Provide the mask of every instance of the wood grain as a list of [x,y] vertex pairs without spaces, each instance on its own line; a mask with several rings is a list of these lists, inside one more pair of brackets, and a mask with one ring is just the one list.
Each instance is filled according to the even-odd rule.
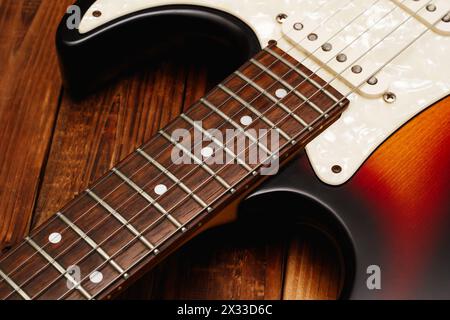
[[0,218],[2,222],[0,228],[0,242],[7,245],[23,237],[28,229],[42,171],[50,144],[58,107],[58,99],[61,89],[53,38],[57,24],[69,1],[2,1],[0,8],[1,51],[0,68],[2,75],[0,79],[0,192]]
[[[51,1],[1,0],[0,7],[1,68],[6,76],[0,80],[1,101],[0,106],[0,166],[1,243],[8,244],[15,241],[28,231],[30,220],[35,227],[53,214],[75,195],[152,135],[155,131],[188,107],[223,76],[206,62],[200,63],[169,58],[157,66],[143,66],[142,71],[129,76],[82,101],[73,101],[62,90],[58,74],[53,41],[54,29],[70,1]],[[329,242],[317,233],[294,234],[267,239],[261,235],[251,239],[246,236],[245,226],[238,223],[211,231],[192,242],[175,254],[123,294],[122,298],[259,299],[336,298],[338,284],[334,250]]]

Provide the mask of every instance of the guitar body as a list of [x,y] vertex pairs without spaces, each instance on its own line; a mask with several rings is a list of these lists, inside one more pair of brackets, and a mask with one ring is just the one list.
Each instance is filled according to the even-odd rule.
[[[342,264],[346,275],[341,294],[342,299],[450,298],[450,236],[447,231],[450,227],[450,102],[446,97],[450,91],[450,37],[431,32],[393,60],[380,79],[389,79],[388,89],[395,94],[396,101],[388,103],[383,96],[373,97],[360,93],[349,96],[350,106],[338,121],[307,146],[306,150],[277,175],[267,180],[238,205],[238,215],[250,215],[265,211],[281,221],[311,224],[323,230],[336,240],[342,254]],[[57,45],[66,86],[76,95],[81,96],[112,80],[122,73],[170,50],[189,50],[193,52],[220,48],[219,61],[232,71],[267,45],[270,40],[277,40],[278,46],[301,62],[307,55],[292,43],[283,31],[283,23],[301,12],[314,13],[327,17],[333,14],[339,2],[330,0],[265,1],[203,0],[127,0],[81,0],[76,3],[81,9],[82,17],[79,30],[67,28],[72,12],[68,13],[58,30]],[[345,94],[345,84],[337,84],[336,88]],[[366,1],[354,1],[356,6],[368,5]],[[326,81],[333,77],[325,72],[322,76]],[[321,209],[312,212],[312,207]]]
[[[448,130],[450,113],[450,100],[446,99],[419,115],[396,133],[375,152],[363,165],[354,177],[344,185],[336,187],[326,185],[317,178],[305,154],[289,166],[285,171],[261,188],[244,208],[261,212],[263,208],[270,212],[286,212],[300,216],[323,230],[324,222],[329,221],[325,229],[336,239],[343,252],[346,277],[342,297],[354,299],[448,299],[450,278],[448,272],[450,265],[450,254],[448,249],[450,220],[450,185],[449,152],[450,134]],[[381,268],[381,290],[368,290],[366,281],[373,272],[368,269],[372,264]],[[319,203],[329,215],[318,215],[308,210],[308,202]],[[439,121],[439,127],[432,126]]]

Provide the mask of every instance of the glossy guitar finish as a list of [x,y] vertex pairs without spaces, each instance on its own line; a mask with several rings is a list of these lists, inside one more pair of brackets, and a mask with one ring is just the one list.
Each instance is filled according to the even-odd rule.
[[[450,238],[448,231],[450,227],[450,151],[448,147],[450,142],[450,101],[446,99],[424,112],[400,130],[376,151],[349,182],[339,187],[326,186],[317,179],[305,155],[256,193],[252,206],[257,206],[260,201],[265,209],[273,201],[273,196],[279,197],[278,203],[284,203],[277,212],[291,212],[304,216],[302,209],[304,197],[309,201],[318,202],[330,211],[328,217],[319,217],[309,214],[307,221],[316,224],[331,219],[333,234],[338,236],[346,258],[347,278],[343,297],[355,299],[426,299],[449,298],[450,284],[450,254],[448,249]],[[366,286],[367,268],[371,265],[379,265],[382,271],[382,290],[368,290]],[[346,230],[352,247],[342,238],[342,227]],[[298,204],[294,202],[291,193],[301,195]],[[355,258],[353,270],[351,255]]]
[[[391,108],[381,99],[369,99],[354,95],[347,115],[308,147],[309,160],[305,153],[281,173],[266,183],[242,205],[242,212],[251,211],[275,202],[287,211],[298,210],[297,214],[309,223],[316,223],[335,234],[342,246],[347,275],[343,298],[450,298],[450,249],[450,237],[447,232],[450,226],[450,163],[449,102],[445,100],[415,119],[381,147],[349,181],[353,173],[380,143],[412,116],[448,94],[450,86],[450,64],[448,57],[449,39],[436,34],[428,34],[427,45],[418,46],[408,54],[415,54],[414,61],[400,60],[389,67],[387,72],[393,81],[391,89],[396,91],[399,102]],[[228,41],[228,47],[240,47],[233,63],[242,62],[266,44],[268,40],[280,37],[281,27],[274,18],[282,11],[291,16],[300,10],[310,10],[328,1],[286,1],[129,1],[129,6],[117,6],[117,1],[100,0],[78,2],[86,16],[79,27],[82,34],[68,30],[63,23],[59,31],[58,44],[63,68],[68,85],[80,93],[91,89],[116,75],[108,73],[116,62],[125,69],[127,60],[146,57],[166,36],[156,37],[158,41],[134,42],[143,37],[141,30],[163,25],[168,38],[185,26],[192,36],[207,25],[214,27],[206,30]],[[374,264],[381,268],[381,290],[368,290],[366,282],[368,277],[367,268]],[[304,215],[301,209],[305,199],[318,202],[327,210],[329,216]],[[344,172],[336,175],[330,169],[332,164],[339,164]],[[350,137],[349,139],[330,140],[329,136]],[[101,10],[100,19],[95,17],[94,10]],[[317,172],[323,181],[341,186],[331,186],[318,179]],[[76,84],[88,77],[83,87]],[[280,46],[292,47],[284,41],[280,41]],[[191,6],[207,6],[215,10]],[[322,9],[329,15],[326,4]],[[72,63],[82,60],[82,65]],[[108,53],[107,59],[100,59]],[[302,59],[298,51],[297,59]]]

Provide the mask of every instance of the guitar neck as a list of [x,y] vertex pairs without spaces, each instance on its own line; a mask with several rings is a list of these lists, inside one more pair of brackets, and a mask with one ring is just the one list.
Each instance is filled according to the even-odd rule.
[[348,100],[314,73],[277,47],[275,42],[271,44],[215,88],[188,111],[180,116],[141,147],[32,233],[0,260],[0,299],[107,299],[157,263],[172,250],[191,237],[199,228],[227,206],[263,181],[338,118],[348,104]]

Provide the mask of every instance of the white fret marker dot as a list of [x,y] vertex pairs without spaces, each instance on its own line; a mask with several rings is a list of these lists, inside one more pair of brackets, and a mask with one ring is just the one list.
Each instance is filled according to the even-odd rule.
[[245,126],[249,126],[253,121],[253,119],[249,116],[243,116],[240,120],[241,124]]
[[48,239],[50,243],[55,244],[59,243],[62,239],[62,235],[59,233],[55,232],[55,233],[50,234]]
[[212,148],[210,147],[206,147],[201,150],[201,152],[202,156],[206,158],[208,158],[212,156],[214,152]]
[[161,184],[157,185],[154,189],[154,192],[159,195],[162,195],[167,192],[167,187],[165,186],[166,185]]
[[278,98],[281,99],[282,99],[287,96],[288,93],[287,92],[285,89],[277,89],[275,93]]
[[103,279],[103,275],[102,273],[98,271],[93,271],[89,276],[89,278],[91,282],[96,284],[100,283]]

